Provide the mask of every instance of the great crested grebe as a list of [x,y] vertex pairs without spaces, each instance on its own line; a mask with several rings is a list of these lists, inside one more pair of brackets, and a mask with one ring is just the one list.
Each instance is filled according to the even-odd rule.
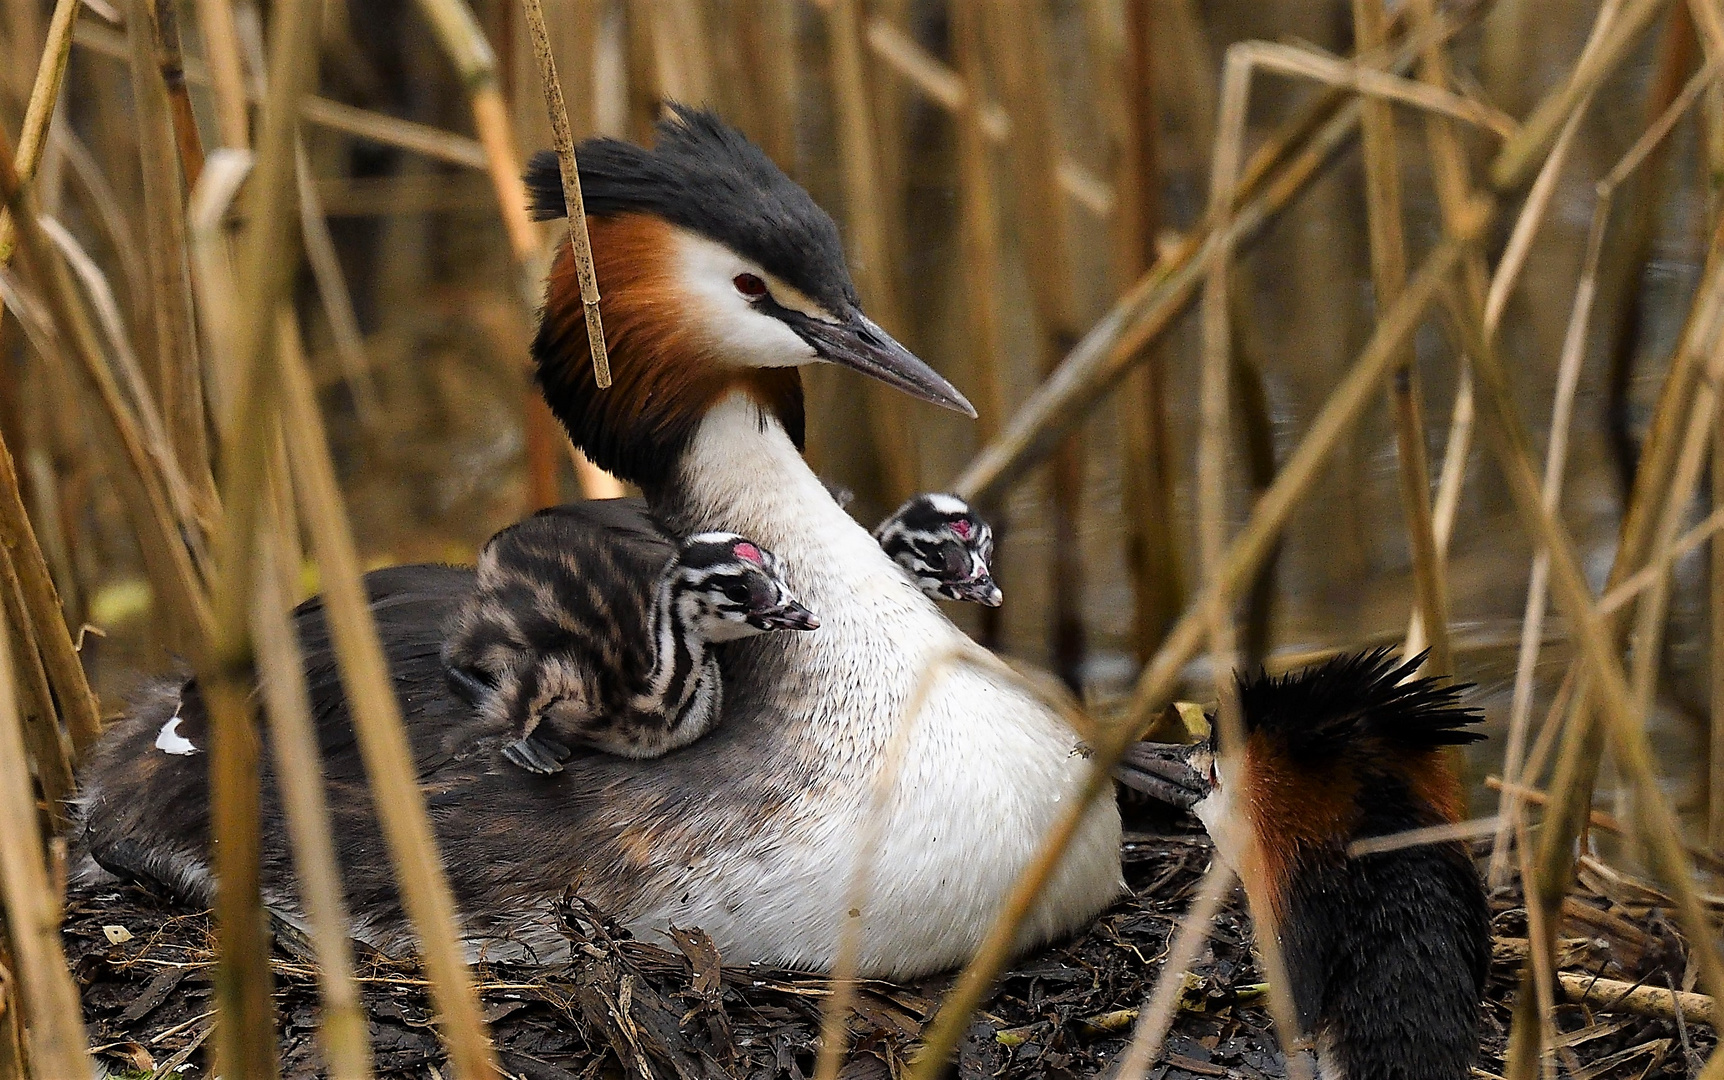
[[[1217,746],[1219,732],[1193,748],[1138,746],[1123,781],[1153,777],[1142,789],[1195,809],[1225,861],[1237,870],[1259,924],[1256,933],[1276,936],[1284,959],[1301,1035],[1314,1040],[1320,1074],[1328,1080],[1465,1080],[1477,1055],[1479,1011],[1490,954],[1490,917],[1482,884],[1464,844],[1452,839],[1351,855],[1356,842],[1458,821],[1462,790],[1443,749],[1484,737],[1468,727],[1483,717],[1458,703],[1461,689],[1431,678],[1412,679],[1423,657],[1400,663],[1384,649],[1340,657],[1287,677],[1255,676],[1238,683],[1244,743]],[[1192,770],[1179,776],[1180,757]]]
[[503,757],[530,773],[558,773],[573,744],[634,758],[653,758],[693,741],[711,729],[722,709],[722,678],[711,644],[774,631],[816,629],[819,619],[790,595],[775,555],[734,533],[700,533],[676,545],[617,530],[595,528],[573,507],[542,512],[496,534],[482,549],[477,565],[477,586],[448,629],[442,656],[457,689],[475,705],[484,723],[506,734]]
[[991,528],[964,500],[952,494],[932,493],[914,496],[878,525],[872,534],[889,557],[906,571],[923,592],[933,598],[972,602],[995,608],[1002,602],[1002,594],[990,571],[994,543]]
[[[676,108],[651,150],[612,140],[588,140],[578,151],[615,384],[595,387],[573,266],[565,246],[550,275],[534,355],[544,397],[592,461],[643,489],[653,518],[635,501],[592,504],[593,527],[668,533],[735,532],[777,552],[793,593],[823,620],[815,633],[770,634],[720,645],[726,715],[706,736],[654,760],[579,754],[557,774],[529,784],[495,752],[471,745],[472,708],[447,686],[440,631],[474,588],[470,570],[400,566],[367,577],[465,930],[476,947],[509,941],[547,956],[565,948],[554,907],[570,887],[639,932],[698,925],[731,961],[825,968],[832,962],[863,827],[888,750],[925,671],[966,644],[962,634],[830,495],[804,461],[800,365],[826,361],[855,369],[926,400],[973,414],[962,395],[861,313],[833,220],[744,137],[709,113]],[[935,673],[886,798],[860,936],[859,969],[870,976],[912,976],[962,964],[980,942],[996,909],[1081,784],[1087,765],[1076,735],[1053,709],[993,671],[953,664]],[[84,772],[84,850],[109,870],[156,879],[195,904],[209,898],[205,712],[195,684],[165,685],[107,734]],[[320,604],[312,600],[297,615],[356,930],[386,950],[411,947],[365,788]],[[1081,928],[1121,890],[1118,809],[1109,802],[1092,810],[1022,931],[1025,946]],[[265,785],[263,871],[272,901],[292,908],[290,859],[278,799]],[[540,157],[528,175],[542,217],[564,212],[555,159]],[[157,735],[172,725],[177,753],[156,749]]]

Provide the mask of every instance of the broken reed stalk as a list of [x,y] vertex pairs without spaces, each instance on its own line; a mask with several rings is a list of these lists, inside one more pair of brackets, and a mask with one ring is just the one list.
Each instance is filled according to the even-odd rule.
[[25,1010],[29,1056],[33,1075],[68,1079],[93,1076],[79,997],[60,943],[61,903],[49,879],[12,677],[8,627],[0,619],[0,894],[6,917],[6,934],[16,966],[12,985],[22,987],[20,997]]
[[[907,326],[891,274],[890,231],[881,190],[880,169],[872,109],[863,61],[860,0],[833,0],[826,12],[845,218],[858,290],[865,305],[887,332],[902,337]],[[864,388],[877,455],[883,466],[888,505],[895,505],[921,487],[918,442],[901,398],[884,385],[869,379]]]
[[[291,842],[296,890],[305,913],[316,957],[321,1005],[318,1039],[332,1080],[366,1080],[373,1074],[368,1024],[353,976],[353,956],[347,907],[344,901],[304,665],[291,614],[299,569],[288,542],[293,500],[284,440],[273,431],[269,483],[259,528],[258,568],[251,620],[279,795]],[[284,304],[277,317],[281,352],[301,356],[297,325],[290,309]]]
[[361,566],[308,373],[292,349],[281,352],[282,422],[305,523],[322,575],[324,605],[352,720],[382,830],[394,864],[404,909],[419,939],[421,955],[454,1076],[461,1080],[486,1080],[500,1075],[457,932],[455,909],[415,769],[401,709],[363,583]]
[[40,785],[53,832],[58,832],[68,823],[68,801],[75,792],[71,750],[58,721],[47,676],[40,659],[36,637],[23,601],[22,590],[10,554],[0,545],[0,616],[11,626],[12,657],[0,652],[0,664],[11,663],[23,682],[20,709],[26,743]]
[[[81,0],[56,0],[41,61],[36,72],[18,141],[16,170],[26,185],[33,180],[45,146],[49,128],[69,59],[73,31]],[[14,211],[9,207],[0,211],[0,266],[7,265],[12,257],[15,237]],[[0,308],[0,319],[5,315]]]
[[1185,978],[1212,929],[1214,921],[1234,881],[1233,871],[1218,858],[1212,860],[1200,883],[1197,894],[1182,917],[1178,931],[1170,944],[1150,995],[1141,1008],[1131,1039],[1119,1061],[1114,1080],[1143,1080],[1149,1068],[1159,1059],[1162,1044],[1176,1014]]
[[[1227,546],[1227,451],[1229,443],[1232,344],[1229,281],[1234,252],[1224,245],[1210,260],[1201,302],[1202,357],[1197,464],[1197,502],[1200,580],[1213,580]],[[1227,222],[1244,150],[1253,65],[1246,50],[1230,46],[1225,58],[1210,181],[1209,219],[1222,226]],[[1235,674],[1238,664],[1238,644],[1233,608],[1237,598],[1213,592],[1208,610],[1211,666],[1217,702],[1217,720],[1222,742],[1231,748],[1245,745]],[[1270,988],[1269,1005],[1292,1080],[1307,1080],[1308,1063],[1293,1052],[1298,1026],[1279,936],[1265,933],[1257,938]],[[1273,921],[1256,921],[1256,925],[1271,926]]]
[[[1293,510],[1311,488],[1327,458],[1354,427],[1392,365],[1396,353],[1411,336],[1459,262],[1468,233],[1461,240],[1446,238],[1430,255],[1397,302],[1389,307],[1351,371],[1335,388],[1270,487],[1256,503],[1245,526],[1233,537],[1213,576],[1208,577],[1139,679],[1127,717],[1097,733],[1089,776],[1045,838],[1041,850],[1013,887],[971,964],[960,975],[928,1030],[911,1080],[929,1080],[942,1069],[971,1015],[1013,952],[1017,929],[1053,873],[1092,803],[1113,785],[1111,770],[1129,746],[1170,701],[1184,667],[1208,639],[1210,615],[1217,603],[1242,596]],[[1486,214],[1475,214],[1475,228],[1482,229]]]
[[[1454,672],[1449,638],[1447,584],[1444,562],[1436,546],[1430,507],[1431,491],[1422,395],[1414,364],[1414,351],[1409,347],[1391,376],[1389,394],[1395,425],[1399,485],[1415,586],[1415,607],[1429,650],[1427,669],[1447,676]],[[1362,141],[1374,302],[1378,306],[1390,304],[1406,285],[1406,247],[1394,107],[1386,101],[1363,102]],[[1387,42],[1387,16],[1381,0],[1352,0],[1355,39],[1360,52],[1382,48]]]
[[66,621],[60,598],[22,499],[20,486],[10,451],[0,439],[0,546],[4,546],[18,580],[21,599],[60,711],[72,741],[74,760],[102,733],[97,707]]
[[1702,994],[1625,982],[1582,973],[1559,973],[1556,978],[1566,1003],[1592,1006],[1601,1012],[1623,1012],[1673,1021],[1679,1014],[1684,1021],[1718,1027],[1719,1015],[1715,998]]
[[[1330,92],[1280,128],[1252,158],[1233,197],[1232,222],[1222,230],[1206,219],[1175,254],[1161,261],[1134,284],[1069,352],[1059,366],[1014,414],[1000,437],[977,453],[954,482],[953,490],[974,503],[996,502],[1019,473],[1037,464],[1139,360],[1146,346],[1159,338],[1194,299],[1210,259],[1221,246],[1243,250],[1321,171],[1353,135],[1360,117],[1359,103]],[[1446,20],[1439,19],[1407,40],[1393,55],[1369,60],[1393,71],[1411,67],[1426,39],[1442,39],[1454,29]]]
[[190,186],[190,174],[182,175],[170,99],[158,62],[153,0],[128,0],[127,11],[130,71],[142,175],[142,202],[145,236],[144,253],[150,276],[153,393],[174,455],[191,487],[201,520],[213,520],[215,492],[206,437],[201,370],[189,279],[184,189]]
[[559,164],[565,204],[569,246],[579,286],[596,383],[600,389],[608,388],[612,382],[600,310],[600,296],[593,261],[574,145],[566,104],[556,70],[541,0],[522,0],[539,73]]
[[1005,361],[999,297],[1000,236],[991,151],[983,132],[979,103],[985,85],[981,19],[985,16],[982,0],[952,0],[950,15],[953,54],[968,92],[955,118],[958,139],[959,183],[962,216],[961,237],[966,288],[968,296],[972,375],[979,386],[978,435],[984,444],[992,440],[1006,419],[1008,404],[1001,367]]

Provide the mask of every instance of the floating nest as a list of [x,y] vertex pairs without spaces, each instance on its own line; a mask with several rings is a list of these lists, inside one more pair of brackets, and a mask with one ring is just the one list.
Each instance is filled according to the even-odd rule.
[[[622,1077],[670,1080],[805,1078],[812,1074],[827,984],[819,974],[727,965],[699,930],[678,931],[668,944],[637,940],[573,900],[562,911],[577,960],[559,969],[488,965],[477,970],[483,1002],[505,1072],[527,1080]],[[961,1077],[1088,1077],[1106,1072],[1122,1052],[1179,920],[1212,854],[1201,833],[1129,833],[1124,852],[1129,893],[1079,938],[1026,957],[1007,975],[962,1042],[957,1070]],[[1687,951],[1660,893],[1590,860],[1565,909],[1559,964],[1573,986],[1568,996],[1614,988],[1597,1005],[1560,1004],[1555,1014],[1561,1063],[1575,1080],[1692,1076],[1713,1049],[1715,1033],[1677,1006],[1697,1003]],[[64,934],[100,1059],[115,1074],[167,1076],[206,1065],[213,1006],[213,935],[208,913],[186,914],[138,887],[72,891]],[[1234,896],[1185,984],[1175,1024],[1150,1080],[1284,1076],[1284,1065],[1265,1007],[1263,980],[1240,897]],[[379,1077],[446,1077],[423,980],[413,966],[372,955],[358,963]],[[939,979],[907,984],[865,982],[849,1018],[851,1050],[842,1074],[847,1080],[898,1077],[949,982]],[[318,1076],[316,975],[304,945],[278,934],[274,963],[284,1077]],[[1492,900],[1496,938],[1477,1076],[1501,1075],[1513,991],[1526,950],[1525,915],[1517,892],[1506,890]],[[1616,985],[1669,990],[1669,994],[1622,994]]]

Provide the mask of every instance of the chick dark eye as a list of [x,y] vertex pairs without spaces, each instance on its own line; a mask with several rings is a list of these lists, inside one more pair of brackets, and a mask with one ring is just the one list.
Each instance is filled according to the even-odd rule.
[[744,604],[750,600],[750,589],[746,584],[736,583],[725,587],[724,592],[727,598],[733,603]]
[[737,274],[733,279],[733,285],[741,295],[750,300],[755,300],[766,296],[768,292],[767,285],[761,277],[750,273]]

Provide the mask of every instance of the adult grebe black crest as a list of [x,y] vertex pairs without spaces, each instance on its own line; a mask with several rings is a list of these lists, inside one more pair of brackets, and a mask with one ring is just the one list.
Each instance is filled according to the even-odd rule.
[[[1354,1080],[1464,1080],[1478,1051],[1479,1009],[1490,956],[1490,918],[1483,887],[1464,844],[1453,840],[1353,855],[1348,848],[1359,841],[1458,821],[1462,789],[1443,749],[1484,737],[1468,727],[1483,717],[1458,703],[1461,689],[1432,678],[1412,678],[1423,657],[1400,664],[1386,649],[1340,657],[1296,674],[1240,679],[1243,744],[1217,746],[1219,733],[1198,746],[1176,751],[1140,745],[1134,755],[1152,778],[1143,788],[1163,797],[1180,785],[1213,839],[1219,854],[1238,871],[1262,934],[1274,934],[1281,946],[1302,1035],[1314,1038],[1321,1076]],[[1174,758],[1183,754],[1194,772],[1182,782],[1174,774]]]
[[572,508],[542,512],[497,534],[484,546],[477,565],[477,587],[450,627],[443,654],[456,688],[475,705],[483,722],[509,739],[502,751],[506,759],[531,773],[558,773],[575,744],[634,758],[655,757],[693,741],[710,730],[722,710],[722,679],[711,644],[774,631],[816,629],[819,620],[789,594],[776,556],[734,533],[700,533],[678,545],[644,543],[635,535],[593,528]]
[[[720,645],[725,715],[709,733],[682,748],[645,762],[607,754],[575,755],[559,774],[529,782],[493,745],[472,743],[473,707],[448,687],[442,630],[474,590],[473,573],[447,567],[402,567],[370,574],[369,586],[465,929],[472,940],[554,952],[564,946],[553,907],[570,887],[642,933],[675,924],[705,928],[729,962],[762,961],[816,968],[831,964],[865,816],[890,743],[927,668],[966,643],[961,633],[828,493],[800,456],[804,424],[799,365],[842,364],[941,406],[971,412],[961,394],[861,313],[832,220],[744,137],[711,114],[676,108],[650,150],[611,140],[588,141],[578,150],[615,385],[595,387],[572,263],[565,247],[551,272],[534,353],[542,392],[577,444],[599,465],[641,486],[648,499],[583,506],[589,527],[650,536],[735,532],[778,554],[791,592],[823,621],[816,633],[772,633]],[[1087,764],[1057,712],[997,673],[957,664],[936,674],[886,799],[860,941],[860,970],[874,976],[907,976],[954,966],[970,956],[1003,898],[1081,782]],[[208,900],[207,720],[196,685],[163,684],[114,727],[86,766],[83,850],[112,871],[159,880],[193,904]],[[388,948],[411,946],[372,814],[320,605],[313,600],[297,613],[351,906],[363,935]],[[1121,888],[1117,809],[1094,808],[1023,931],[1026,945],[1084,926]],[[279,801],[264,791],[264,878],[273,903],[293,908],[291,865]],[[542,215],[563,212],[556,164],[545,156],[528,173]]]

